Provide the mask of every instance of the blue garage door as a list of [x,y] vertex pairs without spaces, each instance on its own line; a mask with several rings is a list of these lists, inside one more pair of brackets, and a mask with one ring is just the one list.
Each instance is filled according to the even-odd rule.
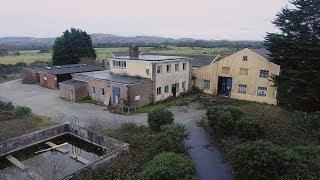
[[113,99],[113,103],[120,103],[120,88],[116,87],[113,87],[112,89]]

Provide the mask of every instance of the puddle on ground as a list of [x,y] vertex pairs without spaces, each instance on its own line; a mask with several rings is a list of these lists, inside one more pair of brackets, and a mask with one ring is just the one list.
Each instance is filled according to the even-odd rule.
[[[76,148],[78,153],[80,152],[80,156],[92,162],[97,160],[104,155],[103,148],[100,147],[78,138],[69,134],[63,135],[53,139],[48,140],[58,145],[66,142],[70,143],[62,147],[70,152],[67,154],[63,154],[59,152],[55,151],[49,151],[39,154],[35,154],[36,151],[46,149],[51,147],[45,144],[46,143],[41,143],[10,154],[21,162],[28,167],[28,171],[32,171],[38,174],[44,179],[60,179],[73,172],[82,168],[84,165],[70,158],[72,154],[72,150]],[[0,157],[0,180],[10,180],[15,179],[20,180],[31,179],[26,172],[22,172],[4,157]]]

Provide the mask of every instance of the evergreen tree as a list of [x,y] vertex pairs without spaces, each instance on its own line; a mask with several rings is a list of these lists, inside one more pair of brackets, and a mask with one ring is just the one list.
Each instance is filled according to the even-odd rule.
[[278,33],[268,33],[265,42],[266,47],[271,53],[271,61],[281,66],[281,72],[279,76],[273,78],[275,84],[278,88],[278,96],[279,104],[295,110],[312,111],[320,110],[320,29],[320,0],[292,0],[291,3],[293,6],[292,8],[286,7],[279,13],[273,23],[281,31]]
[[63,35],[57,38],[56,38],[55,42],[53,46],[53,63],[54,65],[75,64],[79,63],[80,59],[83,58],[87,58],[94,59],[96,58],[96,54],[92,44],[91,37],[84,31],[78,29],[72,28],[71,27],[71,31],[67,30],[63,33]]

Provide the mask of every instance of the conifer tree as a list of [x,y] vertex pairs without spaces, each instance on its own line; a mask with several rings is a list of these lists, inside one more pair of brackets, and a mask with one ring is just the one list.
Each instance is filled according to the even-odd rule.
[[273,78],[274,82],[278,89],[278,96],[279,104],[294,110],[313,111],[320,110],[320,0],[292,0],[291,5],[284,8],[282,10],[277,16],[273,23],[280,30],[279,33],[268,33],[265,39],[265,44],[267,48],[271,53],[271,61],[281,66],[281,71],[280,75]]
[[71,30],[66,30],[63,34],[63,35],[57,38],[56,38],[55,42],[53,46],[53,63],[54,65],[75,64],[79,63],[80,59],[83,58],[87,58],[94,59],[96,58],[96,54],[92,44],[91,37],[86,32],[79,29],[71,28]]

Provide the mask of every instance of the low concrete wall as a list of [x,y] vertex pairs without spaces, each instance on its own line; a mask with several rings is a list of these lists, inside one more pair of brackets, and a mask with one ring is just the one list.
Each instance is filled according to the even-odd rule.
[[69,125],[67,124],[63,124],[54,127],[34,132],[30,134],[25,135],[12,139],[11,139],[0,144],[0,156],[4,156],[13,152],[42,142],[48,139],[50,139],[59,136],[68,132],[69,132]]

